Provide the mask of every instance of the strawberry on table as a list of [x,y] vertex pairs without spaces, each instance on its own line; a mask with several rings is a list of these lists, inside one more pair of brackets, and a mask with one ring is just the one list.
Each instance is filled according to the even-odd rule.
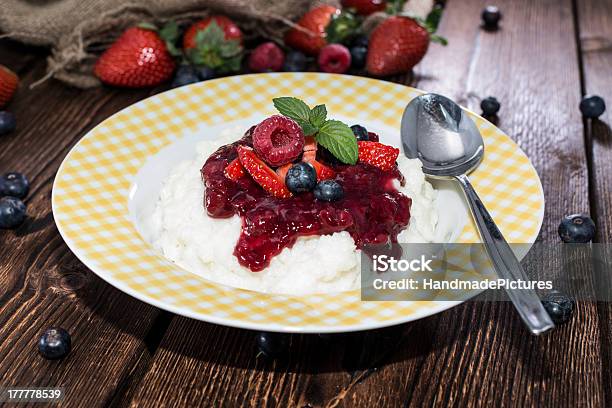
[[427,51],[430,41],[429,32],[415,20],[405,17],[394,16],[388,18],[378,25],[371,34],[369,41],[369,49],[366,62],[367,73],[378,76],[386,76],[410,71],[424,56]]
[[375,166],[385,171],[391,170],[395,164],[400,152],[398,148],[397,148],[377,142],[367,141],[358,141],[358,151],[359,161],[365,163]]
[[242,45],[243,35],[239,27],[228,17],[221,15],[215,15],[203,19],[192,24],[186,31],[183,38],[183,48],[186,50],[197,47],[196,36],[198,32],[203,31],[214,21],[222,30],[224,34],[224,38],[227,40],[238,40]]
[[171,78],[175,67],[175,63],[167,48],[166,44],[156,31],[147,28],[133,27],[126,30],[109,49],[104,52],[98,60],[94,68],[95,75],[103,82],[110,85],[135,88],[157,85]]
[[283,180],[267,165],[256,155],[252,148],[245,146],[237,146],[238,157],[243,167],[260,186],[270,194],[278,198],[288,198],[292,196],[291,192],[287,188]]
[[303,31],[297,28],[293,28],[287,32],[285,39],[285,43],[289,46],[310,55],[316,55],[327,43],[325,30],[331,20],[333,15],[341,12],[338,8],[328,5],[322,5],[311,10],[304,15],[296,24],[308,31]]
[[0,64],[0,108],[3,108],[12,98],[18,86],[19,80],[17,75],[12,71],[6,67]]

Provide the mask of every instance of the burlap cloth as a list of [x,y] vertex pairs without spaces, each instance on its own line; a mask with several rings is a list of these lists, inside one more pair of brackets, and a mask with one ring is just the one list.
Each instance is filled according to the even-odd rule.
[[248,36],[259,35],[273,39],[281,37],[283,31],[309,9],[318,3],[339,4],[339,0],[287,0],[283,1],[263,0],[124,0],[0,0],[0,37],[6,37],[29,44],[51,47],[51,53],[48,59],[47,75],[42,80],[52,77],[79,88],[99,86],[99,81],[92,74],[92,66],[100,52],[127,27],[142,21],[161,23],[171,19],[181,22],[200,17],[212,12],[222,13],[235,19]]

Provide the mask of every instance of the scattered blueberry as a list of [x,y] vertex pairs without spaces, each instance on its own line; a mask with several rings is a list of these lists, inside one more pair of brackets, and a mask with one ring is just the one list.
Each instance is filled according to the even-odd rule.
[[350,127],[352,131],[358,141],[368,141],[369,139],[369,134],[366,128],[360,125],[354,125]]
[[584,117],[589,118],[597,118],[603,114],[606,108],[604,99],[599,96],[595,95],[587,95],[581,100],[579,107]]
[[499,112],[500,108],[500,104],[496,98],[491,96],[488,97],[482,100],[480,105],[484,116],[493,116],[497,114]]
[[16,197],[21,199],[25,197],[29,190],[29,183],[26,177],[20,173],[12,172],[3,175],[0,179],[0,196],[9,196]]
[[195,66],[194,69],[195,72],[200,81],[208,80],[211,79],[215,78],[216,74],[214,70],[213,69],[206,66],[200,65],[202,66]]
[[588,243],[594,238],[596,230],[595,224],[589,216],[584,214],[572,214],[574,215],[565,216],[559,225],[558,232],[563,242],[568,243]]
[[498,7],[490,5],[484,8],[481,15],[485,29],[490,30],[496,30],[502,17],[501,13]]
[[71,338],[68,332],[61,328],[48,328],[39,339],[38,346],[39,353],[46,359],[59,359],[64,357],[71,351]]
[[20,225],[24,220],[26,216],[26,206],[19,198],[9,196],[0,198],[0,229],[11,229]]
[[316,186],[314,190],[314,194],[316,199],[329,202],[334,201],[338,201],[344,197],[344,191],[341,185],[337,182],[333,180],[321,180]]
[[369,44],[368,36],[364,35],[358,35],[352,40],[351,45],[351,46],[356,47],[358,46],[367,48]]
[[261,353],[265,356],[273,359],[281,356],[287,352],[289,344],[289,339],[287,335],[279,333],[261,332],[257,334],[256,340],[258,348]]
[[576,305],[574,300],[568,296],[557,291],[552,291],[544,296],[542,300],[542,304],[556,325],[560,325],[569,321]]
[[313,166],[304,162],[299,162],[301,163],[294,164],[288,171],[285,178],[285,182],[287,187],[292,193],[297,194],[310,191],[316,186],[317,180],[316,172]]
[[16,127],[16,123],[15,118],[13,114],[7,111],[0,111],[0,135],[6,134],[14,131]]
[[354,46],[350,48],[351,59],[352,65],[355,68],[360,69],[364,67],[366,62],[367,53],[368,51],[367,47],[361,46]]
[[307,63],[306,55],[298,51],[289,51],[286,55],[285,60],[283,66],[283,71],[292,72],[300,72],[305,71]]
[[177,69],[176,73],[171,85],[173,88],[182,86],[194,83],[201,81],[200,80],[194,69],[191,65],[180,65]]

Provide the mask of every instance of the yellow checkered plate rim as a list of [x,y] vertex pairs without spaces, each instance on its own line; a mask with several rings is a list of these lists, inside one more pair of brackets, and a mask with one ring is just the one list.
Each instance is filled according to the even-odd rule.
[[[199,83],[165,92],[141,101],[108,118],[84,136],[69,153],[60,167],[53,186],[52,204],[55,221],[64,240],[80,260],[105,281],[140,300],[169,311],[196,319],[237,327],[262,330],[298,332],[334,332],[360,330],[386,326],[422,318],[451,307],[460,302],[361,302],[359,291],[320,295],[298,296],[266,294],[228,287],[208,281],[175,265],[161,256],[141,238],[129,217],[128,208],[129,189],[138,171],[150,156],[179,139],[186,130],[193,130],[204,125],[217,125],[256,113],[273,114],[272,98],[285,95],[299,96],[311,105],[325,103],[331,113],[348,117],[375,120],[397,129],[406,104],[422,92],[402,85],[360,77],[314,73],[272,73],[228,77]],[[484,161],[472,175],[473,183],[509,241],[526,243],[535,242],[543,218],[544,198],[538,175],[526,156],[510,138],[486,120],[472,114],[485,140],[486,152]],[[460,237],[459,242],[479,242],[472,222],[468,222]]]

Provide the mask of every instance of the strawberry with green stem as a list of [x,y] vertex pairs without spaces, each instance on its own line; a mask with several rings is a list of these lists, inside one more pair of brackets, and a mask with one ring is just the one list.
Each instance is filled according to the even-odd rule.
[[239,39],[227,39],[222,28],[217,24],[215,20],[212,20],[205,29],[196,31],[193,38],[194,46],[185,50],[187,60],[193,64],[210,68],[219,73],[228,73],[240,71],[243,54],[243,48]]

